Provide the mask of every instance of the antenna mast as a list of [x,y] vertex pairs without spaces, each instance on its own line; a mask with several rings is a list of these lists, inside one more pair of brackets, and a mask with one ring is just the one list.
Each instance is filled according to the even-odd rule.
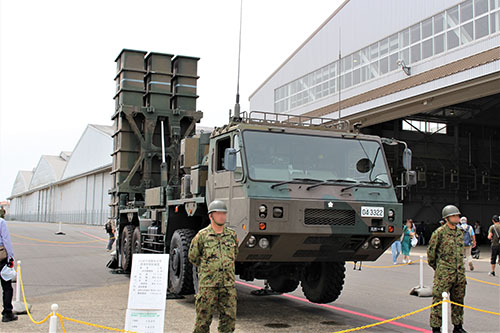
[[242,8],[243,0],[241,0],[240,3],[240,21],[239,40],[238,61],[237,85],[236,99],[234,118],[240,118],[240,110],[239,97],[240,99],[239,91],[240,71],[241,48],[242,28]]

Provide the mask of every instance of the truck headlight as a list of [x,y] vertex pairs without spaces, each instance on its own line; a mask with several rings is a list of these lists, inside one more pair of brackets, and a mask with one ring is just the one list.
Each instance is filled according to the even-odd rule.
[[381,240],[377,237],[376,237],[372,239],[371,242],[372,247],[376,249],[379,249],[381,245]]
[[259,208],[259,217],[261,218],[265,218],[267,215],[267,206],[265,205],[260,205]]
[[255,247],[255,246],[257,243],[255,236],[251,235],[253,236],[250,236],[246,243],[247,247],[251,248]]
[[394,221],[395,215],[395,211],[393,209],[389,209],[388,212],[388,218],[390,221]]
[[267,249],[269,246],[269,240],[266,238],[264,237],[260,239],[258,243],[259,243],[259,246],[263,249]]
[[273,210],[273,218],[282,218],[283,216],[283,208],[281,207],[274,207]]

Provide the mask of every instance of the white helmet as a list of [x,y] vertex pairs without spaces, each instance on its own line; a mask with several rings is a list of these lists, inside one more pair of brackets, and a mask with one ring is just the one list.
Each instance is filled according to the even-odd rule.
[[464,216],[460,218],[460,223],[463,224],[467,224],[468,221],[466,217]]

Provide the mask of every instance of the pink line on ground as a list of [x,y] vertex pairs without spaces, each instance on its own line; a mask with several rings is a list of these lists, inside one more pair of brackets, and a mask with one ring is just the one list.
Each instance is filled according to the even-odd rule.
[[84,234],[90,237],[103,241],[108,242],[108,239],[104,239],[94,235],[87,233],[83,231],[80,231],[80,233]]
[[[327,304],[321,304],[313,303],[308,300],[304,298],[291,295],[287,294],[283,294],[282,296],[314,305],[346,313],[366,318],[378,321],[382,321],[386,320],[386,319],[354,311],[345,309]],[[389,322],[388,324],[396,325],[397,326],[416,331],[428,333],[432,331],[417,327],[397,322]],[[261,289],[261,287],[246,283],[238,281],[235,283],[245,286],[256,289]]]

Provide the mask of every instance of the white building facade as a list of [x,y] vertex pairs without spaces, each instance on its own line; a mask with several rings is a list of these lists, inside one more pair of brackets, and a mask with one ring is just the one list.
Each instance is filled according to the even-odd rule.
[[110,212],[109,206],[110,198],[108,191],[112,186],[112,179],[109,173],[111,169],[111,155],[113,147],[112,135],[113,127],[101,125],[88,125],[72,152],[63,152],[58,156],[42,156],[36,168],[32,171],[19,171],[13,186],[12,194],[10,198],[10,210],[8,218],[12,220],[79,223],[98,225],[104,224],[109,216]]
[[[338,117],[339,97],[341,101],[341,117],[359,120],[356,116],[382,106],[420,96],[478,78],[500,73],[500,0],[421,0],[346,0],[250,97],[250,110],[271,111],[278,113],[297,114],[332,117]],[[404,65],[411,68],[409,76],[401,69]]]

